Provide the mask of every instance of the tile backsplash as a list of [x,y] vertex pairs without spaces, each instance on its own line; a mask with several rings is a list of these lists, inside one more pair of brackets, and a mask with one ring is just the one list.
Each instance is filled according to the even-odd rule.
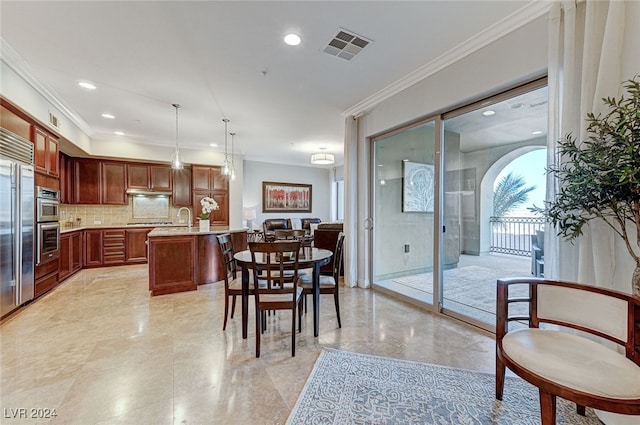
[[[169,198],[163,198],[167,201],[160,201],[156,198],[152,197],[147,198],[143,197],[136,197],[134,206],[134,196],[128,196],[128,205],[89,205],[61,204],[60,211],[60,220],[61,224],[67,224],[73,222],[76,226],[107,225],[125,225],[128,223],[140,223],[156,221],[163,221],[172,222],[176,224],[186,224],[188,219],[187,214],[183,212],[180,218],[176,217],[179,207],[174,207],[170,205]],[[81,219],[79,224],[77,219]],[[184,223],[179,222],[184,219]]]

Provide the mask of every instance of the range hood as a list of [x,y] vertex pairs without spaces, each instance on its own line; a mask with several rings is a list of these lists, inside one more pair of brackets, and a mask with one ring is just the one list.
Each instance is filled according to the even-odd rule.
[[129,195],[151,196],[171,196],[173,192],[169,191],[157,191],[145,189],[127,189],[126,192]]

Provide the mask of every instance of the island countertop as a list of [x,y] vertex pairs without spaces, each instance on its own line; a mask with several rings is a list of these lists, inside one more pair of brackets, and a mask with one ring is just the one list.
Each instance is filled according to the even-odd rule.
[[208,231],[200,231],[198,226],[191,227],[183,226],[181,227],[158,227],[149,232],[147,236],[149,257],[149,289],[152,295],[161,295],[185,291],[196,290],[198,285],[211,284],[222,281],[225,275],[224,263],[217,239],[218,234],[230,233],[234,247],[238,252],[247,248],[247,228],[231,230],[227,227],[215,226]]

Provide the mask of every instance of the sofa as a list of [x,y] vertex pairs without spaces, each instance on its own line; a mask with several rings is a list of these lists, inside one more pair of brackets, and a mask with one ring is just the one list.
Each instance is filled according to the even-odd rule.
[[275,230],[278,229],[286,229],[284,230],[292,229],[292,224],[290,219],[286,218],[278,218],[274,219],[265,219],[263,223],[264,240],[268,242],[275,240]]
[[[327,249],[331,251],[335,251],[337,241],[339,233],[343,231],[343,223],[319,223],[313,234],[314,246],[317,248]],[[334,257],[331,262],[324,266],[320,270],[321,274],[326,275],[332,275]],[[342,277],[343,273],[343,269],[341,269],[340,274]]]

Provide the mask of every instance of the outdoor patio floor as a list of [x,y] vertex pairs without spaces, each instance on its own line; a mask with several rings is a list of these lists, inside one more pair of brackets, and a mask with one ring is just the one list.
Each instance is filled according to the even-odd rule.
[[[531,277],[531,258],[527,257],[501,254],[490,254],[481,256],[461,255],[457,268],[444,270],[444,291],[443,308],[491,325],[495,325],[496,297],[496,283],[497,279],[509,277]],[[375,281],[374,285],[399,294],[422,303],[433,304],[433,273],[420,273],[381,281]],[[516,289],[524,292],[518,296],[526,296],[526,287],[520,287]]]

